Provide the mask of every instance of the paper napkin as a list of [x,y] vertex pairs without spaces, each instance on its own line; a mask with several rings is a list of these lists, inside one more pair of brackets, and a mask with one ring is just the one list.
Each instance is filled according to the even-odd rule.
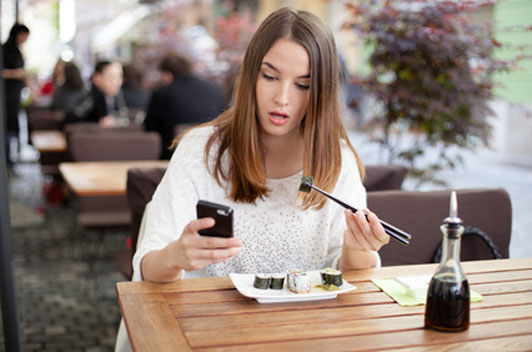
[[[424,289],[424,295],[420,292],[415,292],[418,293],[414,296],[408,293],[407,289],[402,285],[394,279],[372,279],[373,284],[380,288],[384,292],[402,306],[424,305],[426,301],[426,289]],[[481,301],[483,299],[481,295],[473,290],[470,290],[470,296],[471,302]]]

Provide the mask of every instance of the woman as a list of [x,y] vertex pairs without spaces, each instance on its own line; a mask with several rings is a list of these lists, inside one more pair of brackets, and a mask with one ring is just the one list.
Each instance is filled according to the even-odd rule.
[[68,111],[74,108],[76,104],[87,92],[79,70],[76,64],[72,62],[66,62],[63,68],[64,82],[55,91],[49,108],[53,110]]
[[[370,213],[367,221],[363,213],[351,214],[314,191],[307,195],[297,194],[301,175],[312,175],[317,186],[360,208],[366,208],[366,195],[360,178],[364,168],[348,139],[341,121],[338,91],[340,70],[333,36],[325,24],[314,14],[285,7],[271,14],[261,25],[251,40],[244,59],[232,107],[214,120],[185,134],[178,143],[167,171],[154,195],[146,215],[145,230],[133,261],[135,278],[159,282],[169,282],[185,277],[222,276],[234,272],[280,272],[293,268],[309,270],[330,266],[342,269],[364,269],[380,264],[377,250],[389,240],[376,216]],[[214,226],[212,218],[195,219],[195,205],[199,198],[232,206],[235,214],[235,237],[230,239],[199,236],[197,231]]]
[[3,59],[4,67],[2,74],[5,81],[6,117],[7,125],[5,126],[6,130],[6,147],[7,165],[10,169],[13,165],[10,154],[10,139],[18,136],[19,130],[18,118],[20,106],[20,94],[24,86],[29,86],[26,72],[24,69],[24,60],[21,52],[20,47],[27,39],[30,33],[29,28],[22,24],[16,23],[11,29],[7,40],[3,46]]
[[[138,247],[133,262],[135,280],[169,282],[186,277],[218,276],[236,273],[280,272],[295,268],[309,270],[336,267],[343,269],[360,269],[381,265],[377,252],[389,240],[376,216],[371,211],[367,221],[362,213],[353,214],[315,192],[306,195],[298,194],[301,175],[312,175],[317,186],[360,208],[366,207],[366,194],[361,181],[362,165],[348,139],[341,121],[338,91],[340,71],[333,36],[325,24],[312,13],[283,7],[268,16],[255,33],[246,52],[234,98],[234,105],[213,121],[191,130],[176,142],[177,146],[166,173],[146,209]],[[199,198],[232,206],[235,214],[234,239],[199,236],[197,231],[214,226],[213,218],[196,219],[195,206]],[[116,351],[128,350],[125,328],[121,323]]]

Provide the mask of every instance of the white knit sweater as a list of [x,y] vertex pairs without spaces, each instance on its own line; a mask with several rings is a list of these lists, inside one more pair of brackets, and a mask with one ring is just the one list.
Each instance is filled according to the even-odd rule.
[[[195,209],[198,200],[202,199],[231,206],[234,210],[234,235],[242,240],[243,248],[240,253],[225,263],[220,263],[195,271],[185,272],[185,277],[225,276],[232,273],[284,272],[289,269],[315,270],[327,267],[336,267],[340,256],[344,232],[346,225],[342,207],[329,200],[321,210],[303,210],[297,197],[302,171],[294,175],[281,179],[268,179],[267,186],[272,190],[266,198],[257,200],[255,204],[235,203],[226,197],[227,191],[219,185],[208,171],[204,162],[204,151],[207,140],[213,131],[213,127],[204,127],[193,130],[184,136],[173,156],[166,172],[154,195],[145,215],[144,232],[141,237],[133,262],[134,280],[142,280],[140,273],[140,263],[145,254],[153,250],[162,249],[181,235],[183,229],[191,220],[196,219]],[[358,208],[366,208],[366,193],[361,181],[354,155],[344,144],[342,150],[342,168],[333,195]],[[211,151],[210,161],[212,165],[214,152]]]

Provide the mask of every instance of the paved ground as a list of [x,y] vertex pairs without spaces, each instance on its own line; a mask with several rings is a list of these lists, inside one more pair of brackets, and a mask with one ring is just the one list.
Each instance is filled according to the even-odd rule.
[[[37,211],[43,204],[41,193],[43,180],[38,165],[34,163],[17,165],[17,176],[10,179],[9,194],[11,201],[13,252],[23,351],[112,351],[120,315],[114,288],[115,283],[124,279],[116,270],[112,256],[113,251],[123,245],[127,233],[110,233],[105,237],[93,273],[89,269],[88,262],[82,254],[87,247],[79,245],[79,241],[70,237],[74,212],[71,206],[67,207],[57,206],[50,209],[49,222]],[[88,235],[94,237],[94,233]]]
[[[120,314],[114,289],[115,283],[124,279],[116,270],[112,257],[113,251],[123,245],[127,233],[111,233],[106,236],[94,271],[91,275],[87,261],[82,258],[78,239],[70,238],[74,211],[72,206],[52,208],[47,221],[37,210],[43,205],[42,190],[43,179],[36,162],[17,165],[18,176],[11,178],[9,188],[12,212],[14,260],[22,337],[24,351],[112,351]],[[532,243],[529,230],[532,226],[532,217],[527,215],[532,206],[532,162],[530,158],[502,155],[484,149],[473,154],[465,156],[466,161],[463,167],[441,174],[453,188],[483,187],[505,187],[511,195],[513,206],[513,228],[510,257],[532,257]],[[374,164],[379,162],[375,147],[371,146],[363,136],[354,134],[350,136],[366,164]],[[406,182],[405,188],[413,187],[410,182]],[[4,346],[0,336],[0,351]]]

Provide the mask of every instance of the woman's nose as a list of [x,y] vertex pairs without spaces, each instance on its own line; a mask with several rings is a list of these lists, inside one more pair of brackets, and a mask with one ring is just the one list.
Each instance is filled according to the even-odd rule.
[[289,95],[289,85],[285,83],[281,83],[278,89],[274,98],[275,99],[275,103],[281,106],[284,106],[288,104],[290,100]]

